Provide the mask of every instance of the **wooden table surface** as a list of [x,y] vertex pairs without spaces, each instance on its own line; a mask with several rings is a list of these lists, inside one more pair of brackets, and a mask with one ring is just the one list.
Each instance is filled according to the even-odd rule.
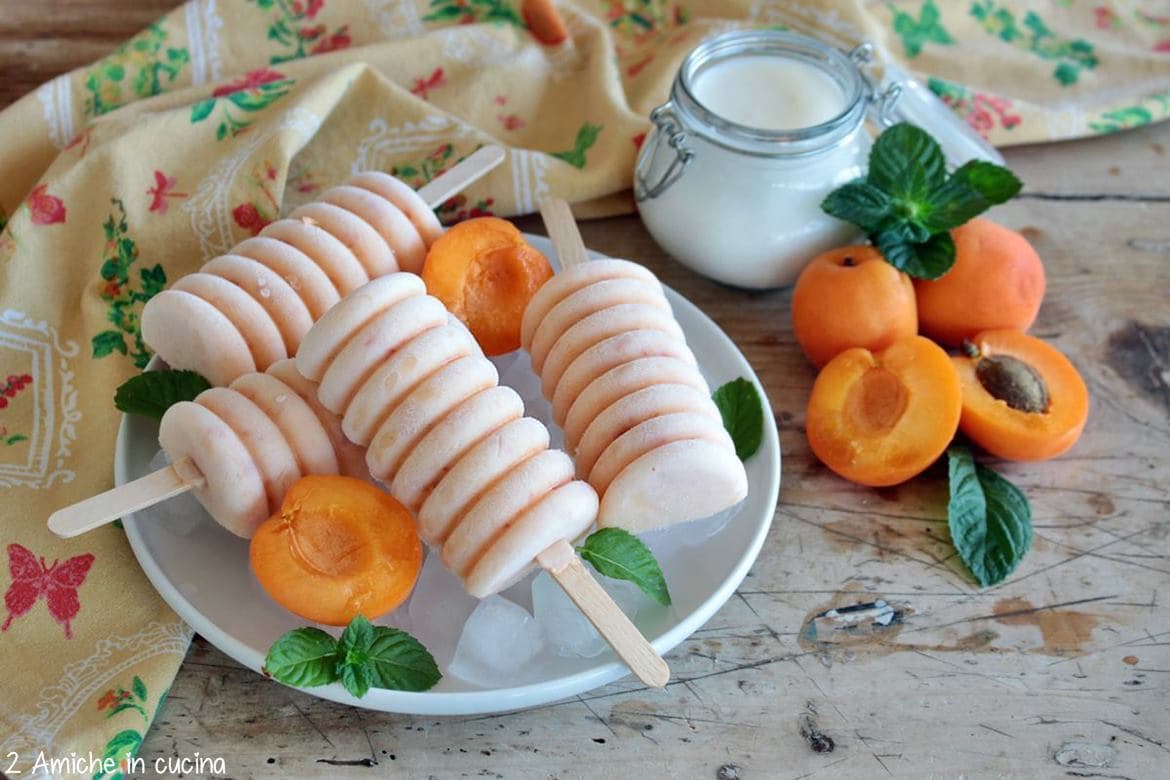
[[[716,320],[743,350],[762,379],[780,428],[784,473],[779,506],[764,550],[740,589],[710,622],[668,655],[674,678],[663,692],[626,680],[540,709],[498,716],[444,719],[371,713],[326,702],[267,681],[196,639],[141,753],[146,758],[181,755],[225,756],[229,776],[584,777],[758,778],[824,776],[1057,776],[1125,778],[1166,776],[1170,753],[1170,457],[1170,123],[1118,136],[1007,151],[1008,162],[1026,182],[1025,193],[994,216],[1028,235],[1045,261],[1050,289],[1033,332],[1067,352],[1089,383],[1093,407],[1083,438],[1068,455],[1048,463],[995,465],[1028,493],[1034,508],[1035,547],[1009,582],[984,590],[977,589],[952,550],[945,521],[945,484],[940,474],[880,492],[856,487],[830,474],[809,453],[802,426],[813,372],[792,340],[788,292],[744,293],[717,286],[671,262],[631,216],[584,225],[590,247],[644,262]],[[173,5],[169,0],[0,2],[0,106],[56,74],[94,59]],[[812,618],[825,610],[884,599],[902,615],[886,629],[817,642],[805,636]]]

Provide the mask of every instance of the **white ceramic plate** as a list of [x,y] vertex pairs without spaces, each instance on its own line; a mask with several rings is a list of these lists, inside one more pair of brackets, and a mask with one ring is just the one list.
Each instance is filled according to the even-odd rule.
[[[260,671],[268,647],[282,633],[305,623],[267,598],[249,569],[247,542],[228,533],[201,510],[182,515],[146,510],[124,518],[125,531],[144,572],[167,603],[192,627],[223,652],[249,668]],[[657,551],[674,601],[671,609],[638,611],[637,625],[663,655],[703,625],[731,596],[755,560],[766,537],[778,496],[781,462],[777,431],[767,403],[762,448],[747,463],[749,497],[723,528],[698,545],[652,544]],[[307,689],[308,693],[338,702],[383,711],[433,715],[458,715],[506,711],[535,706],[584,692],[626,676],[629,671],[607,650],[595,658],[564,658],[544,652],[523,685],[485,689],[448,674],[430,691],[419,693],[372,689],[359,701],[337,684]],[[669,288],[668,299],[711,388],[738,377],[747,377],[760,386],[757,376],[733,342],[700,310]],[[141,417],[125,416],[120,426],[115,455],[115,479],[119,485],[146,474],[158,449],[156,423]],[[550,243],[544,237],[529,235],[528,240],[555,261]],[[454,648],[429,648],[437,658],[450,657]],[[686,534],[687,525],[669,531]],[[425,600],[425,591],[414,596]]]

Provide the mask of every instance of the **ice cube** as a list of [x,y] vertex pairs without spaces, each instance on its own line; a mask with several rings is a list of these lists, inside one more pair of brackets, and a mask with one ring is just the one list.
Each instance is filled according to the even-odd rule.
[[[580,610],[548,574],[542,571],[532,582],[533,615],[543,630],[546,640],[555,654],[564,657],[594,657],[602,653],[608,645]],[[656,604],[632,582],[605,577],[593,571],[595,577],[625,615],[637,626],[639,614]]]
[[739,514],[745,502],[740,503],[708,517],[685,523],[666,527],[639,535],[660,562],[672,558],[680,549],[693,547],[702,545],[722,531],[735,516]]
[[[202,506],[191,492],[187,492],[139,511],[135,514],[145,521],[158,524],[170,533],[186,537],[205,522],[213,522]],[[164,451],[160,449],[151,460],[149,466],[151,472],[166,468],[170,463]]]
[[518,605],[495,594],[482,600],[465,623],[453,659],[448,668],[450,674],[473,684],[489,688],[502,688],[533,682],[539,674],[531,662],[544,647],[544,636],[529,612]]
[[460,579],[444,567],[437,552],[429,550],[407,607],[407,614],[411,627],[411,633],[428,648],[441,667],[450,662],[465,621],[477,607],[477,600],[466,592]]
[[582,613],[547,572],[542,571],[533,579],[531,587],[533,614],[553,652],[561,657],[593,657],[599,655],[607,647],[605,642]]

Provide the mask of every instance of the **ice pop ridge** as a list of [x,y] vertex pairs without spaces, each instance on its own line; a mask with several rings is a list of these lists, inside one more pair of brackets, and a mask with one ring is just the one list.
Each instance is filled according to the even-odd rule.
[[307,380],[317,381],[320,401],[341,417],[344,431],[358,444],[367,447],[369,473],[417,515],[422,539],[439,550],[444,564],[462,578],[468,591],[479,598],[502,590],[532,567],[538,554],[558,540],[574,541],[594,524],[597,496],[587,484],[574,480],[572,462],[563,452],[548,450],[549,432],[539,421],[523,416],[523,404],[513,390],[499,386],[495,368],[464,328],[411,274],[394,274],[370,282],[337,305],[307,333],[295,363]]
[[344,183],[324,191],[318,200],[294,209],[286,218],[275,221],[228,252],[205,263],[198,272],[182,278],[147,302],[142,314],[141,328],[144,341],[173,367],[198,371],[215,385],[227,385],[242,374],[265,370],[273,363],[295,355],[308,328],[342,298],[372,279],[402,270],[420,272],[429,246],[443,233],[433,208],[499,164],[504,155],[498,147],[484,147],[417,192],[389,174],[372,171],[357,174]]
[[575,459],[577,477],[588,481],[600,495],[599,526],[614,526],[637,532],[708,516],[740,502],[747,494],[747,477],[693,354],[672,314],[660,281],[644,266],[620,259],[589,260],[566,202],[554,199],[543,203],[541,211],[562,263],[562,270],[538,291],[525,310],[520,337],[542,381],[542,390],[552,405],[554,420],[565,429],[566,446]]

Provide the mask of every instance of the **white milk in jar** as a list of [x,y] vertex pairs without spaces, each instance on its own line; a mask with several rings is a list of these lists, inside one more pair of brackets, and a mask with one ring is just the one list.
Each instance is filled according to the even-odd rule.
[[716,280],[745,288],[769,288],[790,284],[808,260],[823,251],[860,238],[855,228],[820,211],[820,202],[834,188],[863,174],[870,139],[863,125],[872,95],[858,68],[868,49],[849,56],[810,38],[779,31],[737,31],[706,40],[685,59],[674,82],[670,100],[651,114],[655,127],[642,148],[635,177],[635,194],[642,219],[655,239],[680,262]]

